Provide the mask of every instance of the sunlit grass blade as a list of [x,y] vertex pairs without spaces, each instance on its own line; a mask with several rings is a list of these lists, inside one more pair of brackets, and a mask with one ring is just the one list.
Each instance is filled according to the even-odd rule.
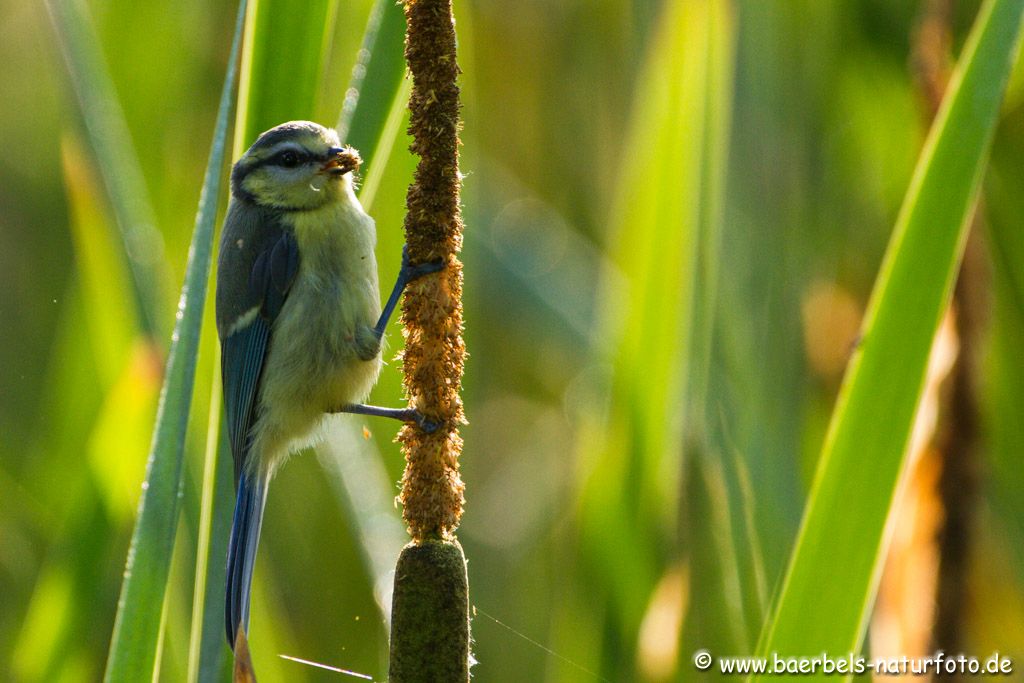
[[[705,126],[704,136],[693,144],[703,145],[693,296],[690,329],[688,388],[680,398],[686,404],[686,455],[693,460],[686,464],[687,480],[682,483],[684,513],[680,521],[679,544],[690,565],[688,593],[695,596],[718,595],[722,598],[712,604],[699,599],[693,601],[679,637],[679,653],[688,653],[703,646],[726,651],[750,651],[762,620],[760,558],[753,530],[745,524],[753,499],[743,485],[744,467],[722,436],[721,395],[713,390],[713,380],[721,383],[721,369],[713,369],[713,352],[720,323],[717,313],[721,241],[733,93],[736,29],[732,3],[713,4],[709,17]],[[684,665],[679,667],[680,681],[699,673]]]
[[337,5],[337,0],[324,0],[312,3],[295,0],[251,0],[246,21],[245,42],[242,58],[238,112],[236,117],[234,151],[238,156],[253,142],[258,134],[278,124],[291,120],[313,118],[318,91],[324,66],[325,51],[330,42]]
[[149,441],[153,413],[160,384],[162,359],[150,339],[137,343],[140,327],[136,310],[125,306],[122,298],[112,294],[130,291],[130,274],[121,256],[123,249],[104,209],[98,177],[75,138],[66,135],[62,145],[66,194],[74,215],[70,224],[88,326],[87,333],[94,342],[90,345],[95,364],[100,373],[103,402],[83,451],[94,472],[96,485],[113,517],[129,521],[136,505],[138,481],[142,473],[142,462],[136,455],[145,450]]
[[[724,181],[728,99],[721,91],[731,89],[731,13],[727,1],[666,2],[634,99],[634,108],[621,164],[622,182],[613,206],[609,252],[621,278],[609,277],[601,291],[602,317],[598,326],[595,354],[610,370],[608,415],[593,415],[581,432],[580,449],[584,480],[580,526],[587,566],[610,587],[609,602],[624,645],[633,641],[648,600],[674,546],[681,488],[684,414],[693,352],[695,306],[700,278],[698,254],[703,247],[713,259],[716,248],[704,240],[716,240],[722,189]],[[629,676],[629,668],[605,671],[617,677]],[[619,542],[629,538],[630,550],[623,553]]]
[[224,633],[224,585],[226,578],[226,568],[224,560],[228,547],[231,519],[231,502],[233,491],[233,466],[229,444],[221,423],[221,386],[219,368],[219,353],[214,353],[217,360],[213,376],[207,439],[203,468],[193,601],[187,675],[189,683],[217,680],[229,667],[230,655]]
[[865,320],[860,344],[848,369],[833,416],[803,520],[775,612],[762,634],[760,654],[801,655],[859,652],[872,604],[885,547],[885,528],[895,494],[935,332],[948,302],[967,232],[969,215],[982,177],[1002,95],[1020,39],[1024,0],[989,0],[981,10],[920,157],[878,277]]
[[112,518],[129,524],[134,513],[144,464],[138,455],[147,449],[152,427],[152,417],[161,383],[162,357],[151,339],[138,340],[140,329],[137,312],[116,294],[131,291],[131,276],[123,258],[123,247],[105,209],[98,177],[75,138],[68,134],[62,144],[65,186],[73,217],[70,224],[87,323],[80,335],[92,339],[92,344],[81,344],[81,362],[89,349],[101,380],[96,387],[103,393],[102,407],[92,423],[89,436],[79,450],[79,459],[90,463],[96,488]]
[[372,9],[338,122],[337,129],[342,141],[358,149],[363,160],[361,171],[363,182],[359,190],[359,198],[365,210],[370,211],[395,142],[408,119],[407,106],[412,82],[403,79],[405,64],[403,52],[405,25],[405,16],[400,4],[389,0],[377,0]]
[[401,4],[392,0],[376,0],[372,8],[359,52],[336,128],[342,140],[360,151],[364,163],[363,174],[372,166],[392,104],[405,72],[403,51],[405,27],[405,17]]
[[98,35],[83,0],[48,0],[46,4],[52,18],[79,103],[92,150],[96,157],[122,236],[125,256],[132,272],[133,292],[137,303],[144,332],[162,339],[171,328],[166,321],[170,274],[165,260],[163,239],[158,229],[139,161],[131,142],[131,136],[112,81],[102,55]]
[[137,520],[128,555],[105,677],[105,681],[148,680],[152,678],[158,643],[161,615],[177,529],[185,434],[189,417],[202,318],[213,248],[214,227],[221,190],[228,127],[236,76],[245,5],[243,0],[240,5],[231,54],[200,199],[167,367]]
[[[615,285],[602,289],[605,308],[597,352],[612,363],[611,405],[607,420],[586,443],[584,458],[595,463],[585,498],[607,494],[620,498],[642,528],[669,530],[674,523],[682,446],[682,400],[688,369],[697,251],[699,238],[704,161],[702,138],[706,133],[708,72],[705,58],[710,37],[713,2],[667,4],[663,30],[653,48],[636,101],[631,136],[624,148],[632,154],[623,173],[633,181],[622,184],[613,215],[612,258],[627,281],[628,292]],[[590,499],[586,505],[591,515],[606,507]]]
[[111,293],[130,291],[130,275],[121,258],[116,235],[108,223],[108,217],[100,203],[100,192],[94,171],[86,159],[84,151],[76,138],[68,134],[62,142],[62,157],[67,197],[72,211],[72,219],[69,223],[83,294],[83,303],[88,310],[89,334],[94,340],[95,363],[105,384],[110,386],[121,371],[126,356],[139,329],[136,311],[125,309],[124,302]]
[[408,102],[411,92],[411,81],[407,80],[398,83],[392,98],[390,108],[379,132],[379,136],[370,147],[371,155],[381,162],[362,169],[364,181],[359,189],[359,198],[366,211],[371,211],[384,175],[385,167],[400,133],[408,124]]

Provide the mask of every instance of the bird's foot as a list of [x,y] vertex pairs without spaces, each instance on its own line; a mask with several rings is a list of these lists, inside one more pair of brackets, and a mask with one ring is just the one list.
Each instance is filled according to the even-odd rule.
[[402,261],[400,278],[404,283],[408,283],[426,275],[440,271],[444,269],[446,262],[442,259],[422,263],[414,265],[410,262],[408,254],[408,246],[407,244],[402,247]]
[[441,427],[442,423],[428,419],[417,410],[413,408],[390,408],[360,404],[348,404],[329,412],[334,413],[346,413],[388,418],[415,424],[427,434],[433,433]]

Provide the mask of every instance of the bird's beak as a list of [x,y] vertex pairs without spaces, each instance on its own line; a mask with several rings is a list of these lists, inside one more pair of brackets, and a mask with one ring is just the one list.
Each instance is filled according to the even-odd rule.
[[328,161],[320,168],[320,173],[327,174],[332,176],[339,177],[349,172],[357,170],[361,163],[361,159],[356,151],[349,147],[336,147],[328,149]]

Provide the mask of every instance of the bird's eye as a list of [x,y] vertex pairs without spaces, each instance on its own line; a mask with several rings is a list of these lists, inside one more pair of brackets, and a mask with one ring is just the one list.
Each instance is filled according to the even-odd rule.
[[300,161],[299,155],[296,152],[288,150],[281,153],[276,157],[277,165],[288,168],[293,168],[299,165]]

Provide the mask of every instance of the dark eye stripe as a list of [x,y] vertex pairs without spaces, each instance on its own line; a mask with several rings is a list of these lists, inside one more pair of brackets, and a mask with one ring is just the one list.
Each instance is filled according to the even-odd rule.
[[[292,169],[313,161],[326,161],[330,155],[322,157],[311,153],[306,150],[302,150],[289,146],[284,149],[255,161],[240,160],[233,168],[231,177],[232,191],[236,196],[245,197],[251,201],[254,199],[243,190],[242,185],[246,177],[251,173],[265,166],[275,166],[286,169]],[[292,165],[282,163],[282,157],[286,154],[294,154],[297,158],[297,162]]]
[[[254,162],[249,163],[245,167],[244,175],[264,166],[278,166],[286,168],[294,168],[300,165],[307,163],[313,158],[310,154],[292,149],[287,149]],[[284,158],[286,156],[295,156],[295,163],[287,163]]]
[[309,155],[291,149],[287,149],[274,155],[268,162],[273,165],[281,166],[287,168],[294,168],[309,161]]

